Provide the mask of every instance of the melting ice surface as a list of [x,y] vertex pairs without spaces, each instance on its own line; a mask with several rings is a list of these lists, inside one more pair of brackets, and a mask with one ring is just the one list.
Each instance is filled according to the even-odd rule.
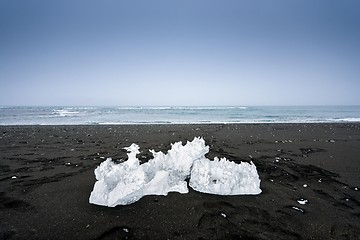
[[217,159],[216,157],[213,162],[205,158],[195,161],[192,168],[189,185],[195,190],[201,192],[222,195],[245,195],[243,194],[253,195],[261,193],[260,184],[260,180],[255,166],[252,162],[250,163],[243,162],[239,164],[229,161],[225,158]]
[[128,160],[119,164],[114,163],[110,157],[98,166],[95,170],[96,181],[92,192],[89,199],[89,203],[112,207],[119,205],[127,205],[137,201],[144,196],[149,195],[166,195],[170,192],[178,192],[183,194],[188,192],[186,179],[190,178],[189,185],[195,190],[200,192],[223,195],[257,194],[261,193],[259,176],[253,163],[242,163],[238,164],[229,161],[224,158],[220,160],[216,158],[212,162],[204,156],[209,151],[209,147],[205,145],[205,141],[201,138],[194,138],[194,140],[183,145],[181,142],[174,143],[171,148],[166,154],[152,150],[153,158],[147,162],[142,164],[136,156],[139,152],[139,146],[133,143],[130,147],[125,148],[128,152]]

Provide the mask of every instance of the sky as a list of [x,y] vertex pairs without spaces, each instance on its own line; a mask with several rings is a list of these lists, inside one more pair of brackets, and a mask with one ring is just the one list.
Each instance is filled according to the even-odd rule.
[[59,1],[37,0],[0,0],[0,105],[46,106],[213,106],[282,105],[360,105],[360,0],[337,1],[329,0],[263,0],[131,0],[65,0]]

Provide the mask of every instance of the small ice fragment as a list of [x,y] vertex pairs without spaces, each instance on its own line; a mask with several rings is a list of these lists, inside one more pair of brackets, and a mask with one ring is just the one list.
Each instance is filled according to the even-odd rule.
[[322,179],[319,179],[318,182],[321,183],[322,181]]
[[123,228],[123,231],[127,233],[130,231],[126,228]]
[[303,209],[293,206],[292,208],[295,210],[299,211],[303,213],[305,211]]
[[17,177],[16,176],[12,176],[12,179],[16,179]]
[[65,165],[72,165],[70,164],[72,163],[69,162],[65,163]]
[[356,187],[353,189],[356,191],[358,191],[358,188]]
[[102,157],[104,156],[100,157],[100,159],[106,159],[106,157]]
[[304,199],[299,199],[301,200],[297,200],[298,203],[302,205],[304,205],[308,203],[308,200]]
[[305,188],[309,185],[306,184],[304,184],[303,187]]
[[344,200],[349,201],[349,199],[347,198]]
[[221,213],[221,216],[225,218],[228,216],[224,213]]
[[269,180],[272,182],[274,182],[274,180],[272,179]]
[[70,151],[74,151],[74,149],[70,149]]

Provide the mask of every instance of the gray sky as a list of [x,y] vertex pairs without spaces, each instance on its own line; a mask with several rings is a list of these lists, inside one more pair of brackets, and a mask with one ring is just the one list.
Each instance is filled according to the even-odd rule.
[[270,1],[231,0],[131,1],[94,1],[2,0],[0,4],[0,105],[109,105],[113,106],[146,105],[311,105],[360,104],[360,1],[303,0],[299,1],[278,0]]

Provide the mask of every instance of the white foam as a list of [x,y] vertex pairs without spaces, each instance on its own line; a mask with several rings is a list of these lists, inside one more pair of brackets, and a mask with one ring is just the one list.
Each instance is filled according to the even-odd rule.
[[360,118],[354,117],[348,117],[350,118],[346,118],[332,119],[332,120],[336,122],[360,122]]
[[217,110],[236,109],[240,109],[244,110],[248,108],[244,106],[191,106],[193,107],[189,106],[147,106],[139,107],[141,106],[137,107],[120,107],[117,109],[124,110]]
[[250,194],[258,194],[261,192],[260,187],[260,180],[255,167],[253,163],[244,163],[238,164],[229,161],[224,158],[220,160],[216,158],[212,162],[204,156],[209,151],[209,147],[205,145],[205,141],[201,138],[194,138],[193,142],[187,142],[185,146],[180,142],[174,143],[169,151],[165,154],[161,152],[149,151],[153,154],[153,158],[142,165],[136,155],[140,153],[138,145],[134,144],[127,148],[125,148],[128,152],[128,160],[119,164],[115,164],[110,157],[95,169],[95,176],[97,180],[94,185],[94,188],[89,198],[89,202],[94,204],[112,207],[119,205],[126,205],[137,201],[144,196],[149,195],[166,195],[170,192],[178,192],[183,194],[188,192],[186,179],[190,178],[190,186],[195,190],[207,193],[225,195]]
[[75,111],[71,111],[71,109],[55,109],[53,110],[54,114],[56,114],[62,117],[63,117],[73,116],[78,114],[81,112]]

